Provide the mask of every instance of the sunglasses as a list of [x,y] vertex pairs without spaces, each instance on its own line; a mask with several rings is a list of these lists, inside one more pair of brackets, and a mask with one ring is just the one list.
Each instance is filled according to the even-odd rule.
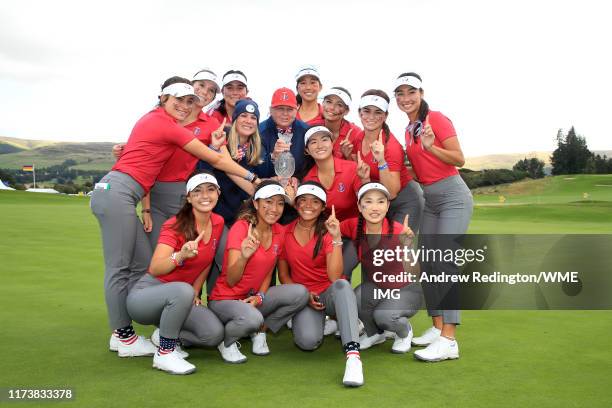
[[418,140],[424,128],[423,124],[420,120],[416,120],[418,121],[413,122],[408,125],[407,130],[410,133],[411,137],[411,144],[413,140],[416,145],[418,142]]

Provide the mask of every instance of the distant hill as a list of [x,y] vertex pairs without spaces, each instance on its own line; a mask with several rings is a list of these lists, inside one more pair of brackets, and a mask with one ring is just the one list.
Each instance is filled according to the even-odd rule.
[[[466,158],[466,162],[464,167],[472,170],[495,169],[510,169],[520,160],[526,158],[537,158],[545,162],[545,167],[551,167],[550,158],[552,151],[533,151],[535,152],[499,154],[470,157]],[[605,155],[610,158],[612,155],[612,150],[607,150],[605,151],[594,151],[595,154]]]
[[0,168],[18,169],[25,165],[35,164],[39,168],[62,164],[67,159],[75,160],[78,164],[72,168],[87,170],[106,170],[111,168],[115,160],[110,153],[114,143],[108,142],[97,143],[91,142],[82,143],[70,142],[61,142],[19,139],[0,136]]

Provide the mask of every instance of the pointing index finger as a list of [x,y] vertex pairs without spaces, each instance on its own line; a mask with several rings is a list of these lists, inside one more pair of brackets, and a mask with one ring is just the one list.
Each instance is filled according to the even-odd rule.
[[223,131],[223,128],[224,130],[226,124],[227,118],[224,118],[223,121],[218,129],[218,131]]
[[198,236],[195,240],[196,245],[202,240],[206,232],[206,228],[203,229],[203,230]]
[[381,129],[379,134],[378,141],[378,142],[382,144],[383,142],[383,129]]
[[404,220],[405,221],[403,223],[404,227],[409,227],[409,214],[406,214]]
[[335,218],[336,217],[335,214],[335,205],[332,205],[332,207],[331,216]]

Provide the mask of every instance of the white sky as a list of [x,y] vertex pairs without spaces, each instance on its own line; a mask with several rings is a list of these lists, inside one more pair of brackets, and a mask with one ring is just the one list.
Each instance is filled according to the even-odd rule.
[[[0,135],[21,138],[84,141],[125,141],[135,121],[153,106],[162,81],[173,74],[190,77],[202,67],[211,67],[219,76],[229,69],[242,69],[249,79],[250,96],[259,103],[265,116],[273,90],[282,86],[295,87],[294,75],[297,67],[308,62],[319,66],[324,86],[344,86],[353,94],[354,104],[349,119],[360,124],[355,112],[360,94],[370,88],[381,88],[389,93],[393,79],[402,72],[413,71],[421,74],[429,106],[446,114],[454,123],[466,156],[554,149],[557,129],[574,125],[592,150],[611,149],[609,124],[612,67],[610,9],[607,1],[588,0],[572,1],[462,1],[442,0],[298,1],[134,1],[130,0],[97,2],[57,0],[49,1],[18,0],[0,2]],[[401,142],[407,119],[393,104],[389,124]]]

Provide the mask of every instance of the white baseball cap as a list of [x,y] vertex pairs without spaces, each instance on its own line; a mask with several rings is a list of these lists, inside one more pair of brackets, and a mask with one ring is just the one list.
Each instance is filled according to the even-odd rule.
[[308,194],[313,195],[320,199],[325,204],[327,200],[326,196],[326,192],[320,187],[312,184],[303,184],[298,187],[296,194],[296,199],[302,195],[306,195]]
[[220,189],[217,179],[213,175],[206,173],[200,173],[191,177],[188,181],[186,185],[186,192],[187,194],[192,191],[198,186],[205,183],[209,183],[214,185]]
[[169,85],[162,89],[160,96],[165,95],[169,95],[179,98],[177,97],[189,96],[194,95],[192,96],[198,97],[197,96],[192,85],[184,83],[175,83],[170,85]]
[[307,130],[304,137],[304,142],[306,146],[310,137],[317,133],[322,132],[327,134],[331,137],[333,136],[332,132],[327,128],[324,126],[313,126]]
[[284,189],[280,185],[276,184],[269,184],[259,189],[255,194],[253,198],[254,200],[261,199],[266,199],[272,197],[276,195],[282,195],[286,203],[290,203],[291,201],[290,197],[286,193]]
[[361,187],[358,192],[357,197],[358,195],[358,202],[362,197],[363,195],[369,191],[374,190],[380,191],[385,194],[388,199],[390,198],[390,194],[388,190],[383,184],[375,182],[370,182],[361,186]]

